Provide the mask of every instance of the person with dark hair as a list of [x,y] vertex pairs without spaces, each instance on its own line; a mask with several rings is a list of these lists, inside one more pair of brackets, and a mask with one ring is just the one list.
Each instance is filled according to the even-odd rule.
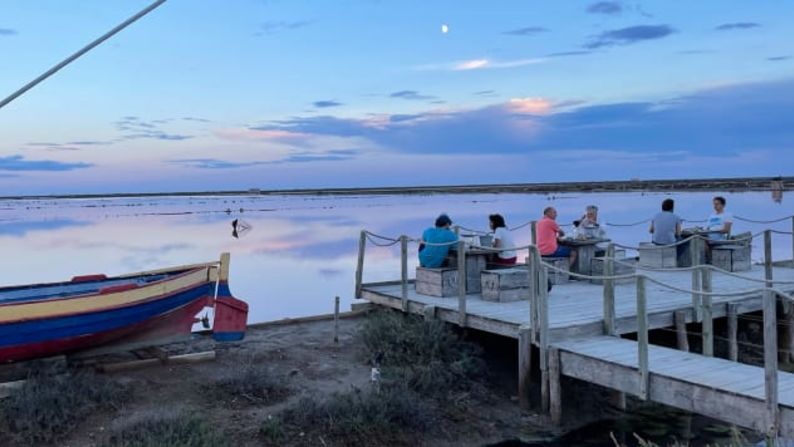
[[[506,226],[504,218],[499,214],[491,214],[489,217],[489,224],[490,228],[493,232],[493,247],[502,249],[515,248],[512,236]],[[492,264],[508,266],[516,264],[517,258],[516,250],[507,250],[496,253],[490,260]]]
[[652,242],[657,245],[670,245],[675,243],[681,234],[681,220],[677,215],[673,213],[674,205],[674,200],[669,198],[663,201],[661,207],[662,211],[656,214],[652,220],[649,231],[652,235]]
[[420,266],[430,268],[436,268],[444,266],[448,254],[453,241],[457,241],[457,236],[450,228],[452,221],[447,214],[441,214],[435,221],[435,226],[427,229],[423,233],[419,251],[419,256]]
[[726,199],[720,196],[713,197],[713,207],[715,212],[709,216],[706,226],[708,233],[709,240],[724,240],[728,238],[730,234],[733,220],[732,215],[725,211]]

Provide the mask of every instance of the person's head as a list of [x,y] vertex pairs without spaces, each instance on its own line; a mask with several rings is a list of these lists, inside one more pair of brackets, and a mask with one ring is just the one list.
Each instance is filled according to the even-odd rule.
[[440,214],[435,221],[435,227],[440,228],[448,227],[452,224],[452,220],[450,218],[447,214]]
[[586,207],[586,211],[585,215],[588,220],[592,222],[596,222],[597,220],[598,211],[598,207],[594,205],[589,205]]
[[492,214],[488,216],[489,220],[490,227],[492,230],[496,230],[498,228],[506,228],[506,226],[504,218],[499,214]]
[[663,201],[661,206],[662,210],[663,211],[667,211],[672,212],[674,208],[674,200],[669,198]]
[[556,219],[557,215],[557,210],[553,207],[550,206],[545,208],[543,212],[544,216],[548,217],[551,219]]
[[717,196],[713,198],[713,204],[714,210],[718,212],[722,212],[725,207],[726,201],[725,197]]

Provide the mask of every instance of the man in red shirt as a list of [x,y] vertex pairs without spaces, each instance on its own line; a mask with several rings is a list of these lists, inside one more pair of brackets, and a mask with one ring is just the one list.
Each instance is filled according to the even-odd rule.
[[554,207],[548,207],[543,210],[544,217],[537,223],[536,230],[537,245],[541,256],[556,257],[569,257],[569,266],[573,265],[576,259],[577,252],[566,246],[560,246],[557,239],[564,236],[564,233],[556,222],[557,212]]

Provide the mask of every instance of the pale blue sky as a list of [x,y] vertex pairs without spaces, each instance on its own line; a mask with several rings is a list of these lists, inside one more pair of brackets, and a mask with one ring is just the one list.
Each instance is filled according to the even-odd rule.
[[[790,27],[794,2],[701,1],[697,2],[385,1],[169,0],[162,6],[0,111],[0,186],[5,194],[190,190],[476,183],[794,174],[794,28]],[[32,0],[1,0],[0,13],[0,96],[5,96],[151,2],[138,0]]]

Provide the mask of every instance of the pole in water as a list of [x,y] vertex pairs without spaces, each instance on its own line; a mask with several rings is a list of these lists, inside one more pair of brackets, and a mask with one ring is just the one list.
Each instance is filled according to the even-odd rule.
[[89,51],[139,19],[158,7],[163,4],[166,0],[158,0],[153,3],[92,42],[53,67],[35,79],[13,93],[0,102],[0,110],[8,104],[32,88]]

